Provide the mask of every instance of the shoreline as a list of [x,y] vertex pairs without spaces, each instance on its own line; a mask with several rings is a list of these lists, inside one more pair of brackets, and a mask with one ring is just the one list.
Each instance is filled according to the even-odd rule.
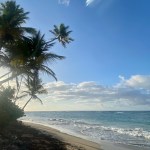
[[70,145],[70,144],[74,147],[80,148],[84,150],[84,149],[87,150],[104,150],[101,147],[101,145],[97,143],[91,141],[85,140],[87,139],[82,139],[82,138],[67,134],[68,133],[64,133],[56,129],[43,125],[34,123],[26,122],[22,122],[24,125],[29,126],[36,129],[41,131],[42,133],[51,135],[53,137],[57,139]]
[[22,121],[23,124],[27,126],[29,126],[38,130],[46,134],[48,134],[59,140],[68,144],[70,144],[74,147],[80,147],[82,150],[82,148],[86,150],[148,150],[148,148],[134,146],[130,145],[122,144],[112,143],[108,141],[102,141],[99,143],[94,142],[87,139],[83,139],[83,138],[72,135],[70,135],[66,133],[61,132],[61,131],[51,127],[44,125],[30,122],[26,122]]

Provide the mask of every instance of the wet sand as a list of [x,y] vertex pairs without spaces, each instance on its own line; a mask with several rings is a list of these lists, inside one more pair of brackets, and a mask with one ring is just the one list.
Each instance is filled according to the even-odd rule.
[[46,134],[48,134],[57,139],[65,143],[66,145],[67,150],[80,150],[78,149],[85,150],[149,150],[146,148],[138,147],[129,145],[121,144],[117,144],[105,141],[101,141],[100,144],[84,139],[74,136],[64,133],[60,132],[59,130],[53,129],[53,128],[42,125],[26,122],[23,123],[28,126],[29,126],[38,130],[40,130],[40,132],[42,132]]
[[95,143],[81,138],[77,137],[64,133],[63,133],[58,130],[45,126],[37,124],[30,123],[26,123],[26,121],[24,124],[31,127],[39,130],[44,133],[49,134],[53,137],[65,143],[66,143],[67,147],[69,150],[73,149],[77,149],[78,150],[79,148],[85,150],[83,149],[88,150],[103,150],[100,148],[100,144]]

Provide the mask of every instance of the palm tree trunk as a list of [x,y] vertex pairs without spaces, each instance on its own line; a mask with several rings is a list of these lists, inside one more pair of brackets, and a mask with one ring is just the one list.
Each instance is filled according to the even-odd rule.
[[17,99],[17,97],[19,93],[21,87],[23,76],[21,76],[21,80],[19,86],[19,87],[16,94],[14,103],[16,103]]
[[10,77],[8,77],[8,78],[1,81],[0,80],[0,85],[1,85],[6,82],[13,79],[14,78],[19,75],[20,75],[20,73],[16,73],[18,74],[15,74]]
[[11,71],[7,73],[1,76],[0,75],[0,79],[6,76],[7,74],[8,76],[11,72]]
[[[8,88],[10,85],[8,80],[8,82]],[[9,75],[8,73],[8,77],[9,79]]]
[[2,44],[0,44],[0,52],[2,49]]
[[28,103],[31,101],[32,97],[32,95],[30,98],[23,107],[22,110],[24,110]]

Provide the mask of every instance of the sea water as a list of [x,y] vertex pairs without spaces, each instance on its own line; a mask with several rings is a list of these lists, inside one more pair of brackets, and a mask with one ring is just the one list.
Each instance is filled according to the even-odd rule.
[[150,111],[118,111],[120,112],[114,111],[77,111],[79,112],[70,111],[52,112],[47,111],[45,112],[25,112],[26,116],[21,118],[21,120],[26,121],[32,122],[45,125],[51,127],[55,128],[63,132],[73,135],[88,139],[95,142],[99,143],[102,141],[100,140],[105,140],[110,141],[116,143],[123,143],[125,144],[146,147],[150,148]]

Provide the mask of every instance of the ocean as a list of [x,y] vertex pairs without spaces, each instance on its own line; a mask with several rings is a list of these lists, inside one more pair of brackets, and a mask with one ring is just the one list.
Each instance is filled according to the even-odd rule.
[[104,140],[116,143],[120,143],[137,146],[145,147],[150,148],[150,111],[77,111],[79,112],[71,111],[67,111],[55,112],[47,111],[43,112],[26,112],[25,115],[27,116],[22,117],[20,120],[28,122],[31,122],[40,124],[54,128],[59,130],[62,132],[66,133],[80,137],[99,143],[103,140]]

